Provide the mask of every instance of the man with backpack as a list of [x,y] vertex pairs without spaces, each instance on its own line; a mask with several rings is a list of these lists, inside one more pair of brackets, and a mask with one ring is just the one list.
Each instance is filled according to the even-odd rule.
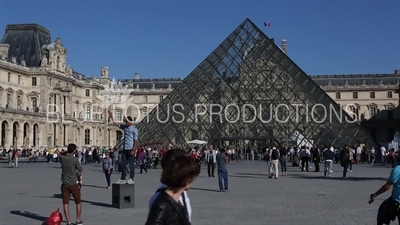
[[278,177],[279,169],[278,171],[278,166],[280,155],[279,150],[274,146],[271,151],[270,154],[270,164],[272,167],[274,171],[275,169],[275,179],[279,178]]
[[329,147],[331,148],[325,150],[323,153],[323,157],[325,161],[324,166],[324,175],[326,178],[327,174],[329,178],[331,175],[333,163],[334,155],[335,157],[334,149],[333,147]]

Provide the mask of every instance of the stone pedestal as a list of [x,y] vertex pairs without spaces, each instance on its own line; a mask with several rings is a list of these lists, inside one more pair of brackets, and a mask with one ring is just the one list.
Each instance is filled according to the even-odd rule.
[[134,208],[135,192],[135,185],[133,184],[114,184],[116,183],[112,184],[112,207],[120,209],[127,208]]

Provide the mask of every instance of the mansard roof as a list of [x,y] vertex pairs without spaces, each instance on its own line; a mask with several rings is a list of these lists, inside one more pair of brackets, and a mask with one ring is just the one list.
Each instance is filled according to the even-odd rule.
[[396,70],[394,73],[374,74],[355,74],[333,75],[309,75],[317,84],[321,86],[330,85],[361,85],[384,84],[400,84],[400,70]]
[[173,89],[177,87],[182,81],[184,79],[178,78],[151,78],[149,79],[120,79],[119,82],[120,82],[124,85],[132,85],[132,87],[136,87],[136,85],[139,85],[139,88],[151,89],[154,84],[154,88],[159,89],[164,89],[169,88],[169,86]]
[[40,66],[41,59],[44,54],[41,48],[44,45],[51,44],[51,36],[49,30],[37,24],[14,24],[10,25],[7,25],[4,36],[0,43],[10,45],[8,55],[8,59],[11,60],[14,56],[17,64],[20,64],[23,59],[27,67],[36,67]]

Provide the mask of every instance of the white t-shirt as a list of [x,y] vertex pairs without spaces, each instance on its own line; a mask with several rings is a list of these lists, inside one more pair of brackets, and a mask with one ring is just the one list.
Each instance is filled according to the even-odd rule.
[[361,154],[362,150],[361,147],[357,147],[356,152],[357,154]]
[[381,146],[383,147],[380,148],[381,152],[382,155],[386,155],[386,151],[385,147]]

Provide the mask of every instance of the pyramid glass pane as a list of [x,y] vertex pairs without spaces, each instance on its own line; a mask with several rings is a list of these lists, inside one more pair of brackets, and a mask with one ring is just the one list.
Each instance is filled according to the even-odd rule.
[[159,141],[165,144],[184,147],[187,141],[198,139],[211,142],[222,141],[233,143],[238,140],[259,141],[279,141],[292,139],[295,144],[303,144],[301,140],[318,145],[334,145],[338,147],[348,144],[357,144],[376,145],[372,139],[358,124],[351,121],[351,117],[293,62],[279,47],[248,19],[247,19],[236,29],[197,67],[149,114],[147,119],[137,124],[140,131],[139,139],[141,143]]

